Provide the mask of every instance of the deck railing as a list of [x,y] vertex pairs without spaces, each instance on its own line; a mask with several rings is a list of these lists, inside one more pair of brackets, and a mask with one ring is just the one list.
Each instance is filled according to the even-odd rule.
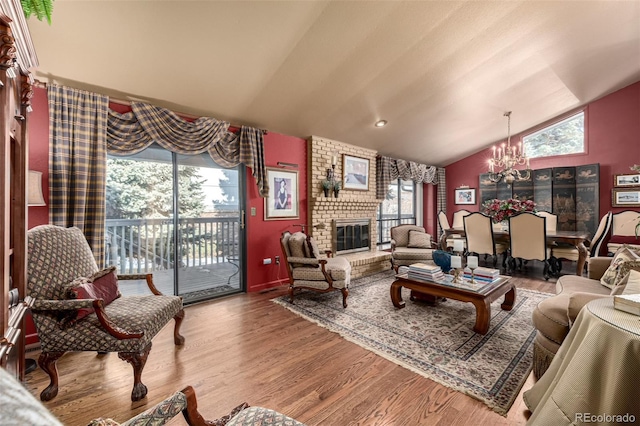
[[116,265],[119,273],[142,273],[178,267],[187,267],[202,266],[237,259],[239,243],[239,217],[216,217],[214,218],[181,218],[178,223],[178,264],[174,260],[174,226],[173,219],[106,219],[106,265]]

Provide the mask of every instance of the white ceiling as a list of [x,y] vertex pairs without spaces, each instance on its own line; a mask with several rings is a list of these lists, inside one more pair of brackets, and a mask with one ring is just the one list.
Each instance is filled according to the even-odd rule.
[[[373,2],[321,1],[54,1],[52,25],[30,18],[28,23],[40,63],[37,79],[110,95],[115,98],[141,100],[189,114],[209,116],[303,138],[313,134],[377,150],[384,155],[443,166],[506,138],[505,111],[512,110],[512,133],[517,133],[640,80],[640,1],[379,1]],[[372,126],[378,118],[390,122],[381,130]]]

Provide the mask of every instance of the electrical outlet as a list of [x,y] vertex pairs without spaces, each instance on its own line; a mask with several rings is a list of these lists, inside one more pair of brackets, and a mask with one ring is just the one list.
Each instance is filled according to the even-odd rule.
[[268,265],[272,263],[272,262],[271,258],[264,258],[263,261],[263,265]]
[[280,256],[275,256],[275,263],[279,265],[280,263]]

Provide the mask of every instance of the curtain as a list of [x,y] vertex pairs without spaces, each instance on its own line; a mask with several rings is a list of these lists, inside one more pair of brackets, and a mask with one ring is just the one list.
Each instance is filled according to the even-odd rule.
[[[445,168],[437,168],[437,193],[436,208],[437,212],[443,211],[446,215],[447,211],[446,206],[447,202],[446,191],[446,183]],[[442,231],[439,226],[435,228],[438,230],[438,241],[442,235]]]
[[413,181],[416,183],[425,183],[438,184],[437,168],[434,166],[428,166],[423,164],[381,156],[376,156],[376,176],[377,174],[376,195],[376,199],[384,199],[390,183],[399,178],[406,181]]
[[251,168],[258,187],[260,196],[266,197],[269,191],[264,163],[263,140],[263,131],[243,125],[238,136],[228,131],[229,123],[208,117],[202,117],[192,122],[188,122],[169,110],[144,103],[132,102],[132,112],[121,114],[110,110],[108,115],[107,146],[109,153],[115,155],[132,155],[145,149],[154,142],[167,150],[181,154],[192,155],[208,152],[215,162],[224,167],[234,167],[241,163]]
[[49,216],[50,223],[66,227],[76,226],[82,230],[100,267],[104,266],[105,191],[106,181],[106,135],[108,104],[108,97],[63,86],[48,85],[48,94],[50,139],[49,178],[50,201]]

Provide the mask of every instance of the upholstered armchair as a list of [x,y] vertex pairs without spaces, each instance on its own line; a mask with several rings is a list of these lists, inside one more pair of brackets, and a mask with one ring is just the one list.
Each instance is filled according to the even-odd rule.
[[301,232],[292,233],[285,231],[282,235],[280,241],[285,263],[290,280],[289,293],[291,303],[293,303],[295,291],[304,289],[323,293],[335,290],[341,291],[343,298],[343,308],[347,307],[348,288],[351,278],[351,264],[343,257],[333,257],[330,250],[325,251],[325,257],[321,257],[318,247],[313,238]]
[[399,266],[408,266],[415,263],[423,263],[435,265],[433,261],[433,252],[438,249],[437,243],[432,240],[432,236],[425,231],[425,228],[419,226],[406,224],[390,228],[391,242],[392,266],[397,273]]
[[[235,408],[226,416],[213,420],[207,420],[199,413],[195,391],[191,386],[187,386],[149,409],[121,423],[111,418],[96,418],[89,423],[90,426],[162,426],[176,416],[182,413],[188,425],[193,426],[209,426],[216,425],[237,426],[263,425],[267,424],[273,426],[304,426],[303,424],[285,415],[270,409],[259,407],[251,407],[244,403]],[[0,425],[37,425],[62,426],[61,422],[54,416],[12,375],[0,367]]]
[[[32,309],[33,317],[42,349],[38,364],[50,376],[50,385],[41,392],[41,399],[48,402],[58,394],[58,374],[56,361],[67,352],[75,351],[116,352],[121,359],[130,363],[133,367],[134,383],[131,395],[132,402],[146,397],[147,388],[141,381],[141,374],[151,348],[151,340],[171,319],[175,318],[174,343],[181,346],[185,339],[178,333],[184,314],[181,296],[164,296],[154,287],[151,274],[116,276],[113,268],[99,271],[93,255],[83,233],[77,228],[66,228],[50,225],[42,225],[28,231],[27,293],[35,299]],[[121,296],[116,287],[124,280],[136,280],[145,279],[152,294],[139,296]]]

